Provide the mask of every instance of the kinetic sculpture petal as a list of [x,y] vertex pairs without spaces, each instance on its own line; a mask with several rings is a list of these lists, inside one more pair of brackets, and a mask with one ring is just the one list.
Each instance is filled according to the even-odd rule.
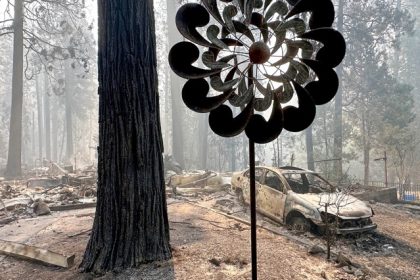
[[[338,66],[344,58],[346,47],[344,37],[331,27],[334,19],[334,6],[330,0],[202,0],[202,4],[190,3],[184,5],[177,11],[176,24],[179,31],[188,41],[181,42],[173,46],[169,54],[169,63],[174,72],[182,78],[188,79],[183,88],[182,95],[184,102],[190,109],[200,113],[210,112],[209,123],[212,130],[221,136],[230,137],[237,135],[244,131],[250,140],[256,143],[267,143],[277,138],[283,129],[294,132],[302,131],[308,127],[315,118],[316,106],[329,102],[336,94],[339,83],[337,76],[333,68]],[[195,63],[201,57],[201,62]]]

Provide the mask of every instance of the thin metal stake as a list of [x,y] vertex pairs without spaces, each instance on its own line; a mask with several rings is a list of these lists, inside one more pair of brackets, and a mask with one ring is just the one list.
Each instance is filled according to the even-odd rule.
[[249,140],[249,154],[250,176],[250,201],[251,223],[251,249],[252,271],[252,280],[257,280],[257,253],[256,218],[256,209],[255,192],[256,194],[255,187],[255,143],[251,140]]

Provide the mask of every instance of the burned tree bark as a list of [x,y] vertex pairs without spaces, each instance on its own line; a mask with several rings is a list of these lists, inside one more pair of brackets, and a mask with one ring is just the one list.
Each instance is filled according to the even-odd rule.
[[153,8],[153,0],[99,0],[98,4],[99,24],[99,123],[98,198],[96,213],[93,229],[81,266],[83,271],[101,272],[138,266],[143,263],[170,258],[169,233],[164,183],[162,151],[163,147],[159,117],[159,109],[156,64],[156,50]]
[[72,74],[67,63],[65,65],[65,110],[66,132],[66,154],[65,159],[70,163],[72,162],[73,152],[73,121],[72,114],[73,116],[72,107],[72,100],[71,95],[73,92],[73,83]]
[[363,151],[364,175],[364,186],[368,186],[369,182],[370,170],[370,153],[371,147],[370,138],[369,127],[368,118],[366,115],[365,110],[366,106],[363,106],[362,117],[362,131]]
[[[174,158],[183,169],[185,168],[184,145],[184,129],[183,122],[184,116],[182,104],[182,99],[179,93],[181,90],[181,79],[170,70],[170,80],[171,84],[170,87],[172,99],[172,153]],[[168,34],[169,45],[171,46],[180,41],[181,39],[180,35],[176,28],[175,21],[174,21],[176,13],[178,2],[174,0],[167,0],[167,12]]]
[[313,141],[313,127],[312,125],[306,129],[305,133],[306,145],[307,161],[307,165],[309,170],[315,170],[314,152]]
[[52,124],[51,134],[52,150],[52,154],[51,158],[54,162],[58,162],[58,119],[57,108],[59,104],[56,102],[54,102],[51,107],[54,108],[56,108],[51,111],[51,118]]
[[[334,173],[337,180],[341,180],[343,175],[342,168],[343,144],[343,123],[342,125],[343,117],[342,119],[343,106],[342,102],[343,94],[342,86],[340,86],[335,97],[334,120],[334,143],[333,148],[334,158],[338,159],[340,160],[334,161]],[[344,13],[343,11],[345,2],[343,0],[339,0],[338,6],[337,23],[337,30],[342,33],[344,26]],[[343,72],[343,68],[342,64],[337,67],[337,75],[340,81],[342,81]]]
[[37,103],[38,123],[38,133],[39,139],[38,143],[39,153],[38,159],[42,162],[43,154],[43,115],[42,109],[43,107],[42,100],[42,94],[39,83],[39,77],[36,77],[36,83]]
[[199,151],[199,161],[200,167],[204,170],[208,169],[207,168],[208,145],[208,122],[207,118],[209,118],[205,115],[201,115],[199,118],[199,144],[200,142]]
[[44,98],[44,111],[45,131],[45,144],[46,158],[47,160],[51,160],[51,128],[50,107],[50,97],[48,93],[48,88],[47,73],[45,73],[44,76],[44,94],[43,92]]
[[5,176],[11,178],[16,177],[21,175],[22,135],[22,125],[23,103],[23,7],[23,0],[15,0],[14,10],[13,31],[14,35],[13,52],[13,64],[12,87],[12,101],[11,105],[10,128],[7,165],[6,167]]

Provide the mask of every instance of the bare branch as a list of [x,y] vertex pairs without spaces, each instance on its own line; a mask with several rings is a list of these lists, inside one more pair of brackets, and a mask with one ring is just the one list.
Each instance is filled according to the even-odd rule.
[[9,31],[7,32],[0,32],[0,37],[6,35],[11,35],[15,33],[13,31]]
[[13,7],[13,11],[14,9],[14,4],[12,4],[10,0],[7,0],[7,4],[4,15],[4,18],[6,18],[6,14],[10,16],[9,17],[13,18],[13,16],[11,12],[12,9],[9,7]]
[[3,24],[9,22],[13,22],[13,19],[8,19],[0,21],[0,24]]
[[29,65],[28,59],[28,55],[30,48],[27,48],[27,50],[25,56],[25,61],[26,63],[24,72],[25,76],[25,77],[27,80],[31,80],[33,76],[33,73],[31,76],[27,76],[27,73]]
[[33,40],[33,38],[34,38],[39,41],[53,48],[59,48],[63,50],[67,49],[67,48],[52,44],[49,42],[40,37],[34,33],[27,30],[24,30],[24,33],[30,36],[28,37],[24,37],[24,39],[29,40]]

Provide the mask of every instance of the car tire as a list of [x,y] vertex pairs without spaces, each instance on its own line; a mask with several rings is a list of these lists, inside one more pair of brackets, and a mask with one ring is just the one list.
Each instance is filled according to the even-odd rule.
[[235,191],[239,201],[241,204],[245,205],[245,201],[242,189],[238,188]]
[[311,225],[307,219],[303,217],[299,217],[299,216],[297,217],[293,217],[290,222],[290,226],[292,230],[303,233],[303,232],[307,232],[311,230]]
[[314,233],[318,235],[319,236],[324,236],[326,234],[326,230],[325,225],[319,226],[318,225],[314,227]]

